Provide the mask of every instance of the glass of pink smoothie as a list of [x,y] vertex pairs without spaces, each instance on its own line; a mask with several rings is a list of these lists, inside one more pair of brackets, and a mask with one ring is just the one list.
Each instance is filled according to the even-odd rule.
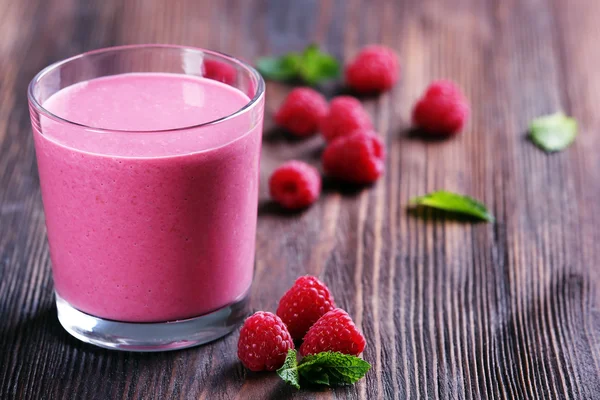
[[160,45],[137,45],[96,50],[54,64],[41,71],[30,83],[28,94],[60,324],[71,334],[86,342],[109,348],[136,351],[157,351],[190,347],[216,339],[233,330],[246,314],[254,264],[260,150],[264,107],[264,81],[252,67],[234,58],[215,52],[187,47]]

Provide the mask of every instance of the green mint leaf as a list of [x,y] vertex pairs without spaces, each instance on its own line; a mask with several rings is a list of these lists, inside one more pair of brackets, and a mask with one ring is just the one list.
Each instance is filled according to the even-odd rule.
[[297,359],[297,353],[295,349],[290,349],[287,355],[284,363],[282,367],[277,370],[277,374],[287,383],[299,389],[300,389],[298,368]]
[[266,57],[260,58],[257,62],[257,69],[266,79],[277,80],[288,80],[297,77],[301,63],[301,55],[297,53],[289,53],[281,57]]
[[318,83],[319,81],[338,77],[340,73],[340,69],[339,62],[332,56],[320,50],[318,46],[313,44],[306,48],[302,55],[302,60],[299,73],[301,78],[306,82],[311,85]]
[[322,385],[331,386],[330,382],[329,377],[326,372],[321,369],[312,371],[307,369],[303,376],[303,380],[312,384],[317,385]]
[[369,363],[357,357],[336,352],[323,352],[318,354],[306,356],[298,366],[298,370],[303,381],[315,384],[321,384],[331,386],[349,385],[353,384],[363,377],[371,367]]
[[314,43],[312,43],[305,48],[302,55],[304,59],[316,57],[321,53],[318,45]]
[[332,56],[320,50],[318,46],[313,44],[309,46],[301,53],[291,52],[279,57],[263,57],[257,60],[256,66],[259,71],[266,79],[282,81],[288,80],[296,78],[300,78],[310,85],[313,85],[324,79],[336,78],[340,73],[340,69],[339,62]]
[[421,206],[425,206],[444,210],[468,215],[490,222],[494,222],[494,217],[489,213],[485,205],[470,197],[446,191],[436,191],[423,196],[414,198],[410,200],[410,205]]
[[531,122],[529,131],[531,140],[540,148],[548,152],[553,152],[562,150],[569,146],[575,139],[577,132],[577,123],[575,119],[568,117],[561,112],[540,117],[535,119]]

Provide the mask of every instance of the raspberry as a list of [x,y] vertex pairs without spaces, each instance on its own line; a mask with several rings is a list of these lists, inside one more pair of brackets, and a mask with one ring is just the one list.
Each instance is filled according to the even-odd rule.
[[301,276],[296,281],[292,287],[286,292],[280,300],[276,313],[286,325],[293,339],[298,340],[302,339],[309,329],[322,315],[335,308],[334,300],[326,285],[313,276]]
[[243,365],[252,371],[272,371],[280,368],[283,364],[289,349],[294,349],[294,344],[286,326],[279,317],[269,312],[264,312],[260,311],[247,318],[241,329],[238,344],[238,358],[242,361]]
[[374,182],[381,176],[384,170],[384,162],[385,154],[383,142],[373,131],[356,131],[349,136],[338,138],[327,146],[322,156],[323,166],[326,174],[343,180],[349,182],[359,184],[366,184]]
[[413,110],[413,123],[428,133],[434,135],[450,135],[458,133],[463,127],[470,113],[470,109],[468,101],[459,88],[453,82],[445,80],[440,80],[430,84],[424,95],[416,104]]
[[216,80],[227,84],[232,85],[236,82],[237,74],[236,68],[233,66],[219,61],[213,60],[205,60],[203,65],[204,67],[204,77],[210,79]]
[[328,312],[319,319],[308,331],[300,348],[300,355],[305,356],[311,354],[315,354],[326,351],[340,352],[345,354],[354,355],[358,355],[364,350],[366,343],[365,339],[359,331],[348,314],[343,310],[338,308]]
[[297,88],[291,91],[274,117],[277,124],[283,127],[292,134],[302,137],[314,134],[318,129],[320,120],[327,114],[328,109],[328,105],[325,97],[316,91],[310,88]]
[[326,141],[330,142],[338,137],[347,135],[358,129],[362,129],[367,130],[372,128],[371,118],[362,105],[356,98],[348,96],[338,96],[331,101],[328,114],[322,119],[320,127],[323,135]]
[[283,164],[274,171],[270,178],[269,183],[270,194],[273,199],[282,206],[287,209],[299,209],[307,207],[316,201],[319,196],[321,189],[321,178],[316,168],[300,161],[292,160]]
[[398,79],[399,73],[399,65],[398,58],[395,52],[388,47],[376,45],[371,45],[362,49],[355,59],[348,65],[345,72],[347,84],[354,90],[360,93],[380,92],[390,89]]

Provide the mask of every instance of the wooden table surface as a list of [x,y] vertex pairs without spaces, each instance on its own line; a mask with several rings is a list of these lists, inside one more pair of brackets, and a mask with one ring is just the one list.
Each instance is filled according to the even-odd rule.
[[[389,399],[600,399],[600,79],[600,2],[593,0],[366,0],[152,1],[0,0],[0,399],[278,399],[282,398]],[[374,367],[356,387],[299,392],[283,384],[274,374],[249,374],[236,359],[237,332],[213,344],[187,350],[155,354],[122,353],[96,348],[71,338],[57,323],[41,199],[25,90],[34,73],[50,63],[87,50],[114,45],[146,42],[184,44],[220,50],[251,61],[262,55],[276,54],[317,42],[344,61],[350,58],[366,43],[383,43],[397,49],[402,59],[402,81],[391,93],[363,100],[388,148],[385,177],[372,188],[351,192],[330,184],[317,204],[302,214],[286,215],[268,202],[266,184],[269,173],[282,161],[295,157],[318,165],[323,143],[320,138],[292,142],[274,128],[271,117],[290,87],[268,83],[253,309],[275,310],[278,299],[300,274],[316,274],[328,283],[340,306],[349,312],[368,340],[364,356]],[[443,76],[459,82],[470,99],[474,111],[464,134],[447,141],[425,141],[410,134],[410,108],[429,81]],[[472,224],[430,211],[413,214],[407,212],[407,199],[440,188],[466,193],[485,201],[497,218],[495,224]],[[579,120],[580,134],[572,148],[549,156],[526,141],[525,130],[531,118],[562,109]]]

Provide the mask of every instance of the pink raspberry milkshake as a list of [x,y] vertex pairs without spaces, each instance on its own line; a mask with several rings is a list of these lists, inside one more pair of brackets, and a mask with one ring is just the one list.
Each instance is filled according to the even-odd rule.
[[231,304],[246,294],[252,282],[257,211],[259,160],[263,113],[246,114],[213,125],[184,129],[232,115],[251,102],[242,91],[214,80],[180,74],[158,73],[129,73],[103,77],[77,83],[60,90],[43,102],[44,109],[66,120],[93,128],[103,128],[101,133],[41,116],[39,127],[34,122],[34,135],[56,292],[72,306],[88,314],[106,319],[131,322],[151,322],[179,320],[203,315]]

